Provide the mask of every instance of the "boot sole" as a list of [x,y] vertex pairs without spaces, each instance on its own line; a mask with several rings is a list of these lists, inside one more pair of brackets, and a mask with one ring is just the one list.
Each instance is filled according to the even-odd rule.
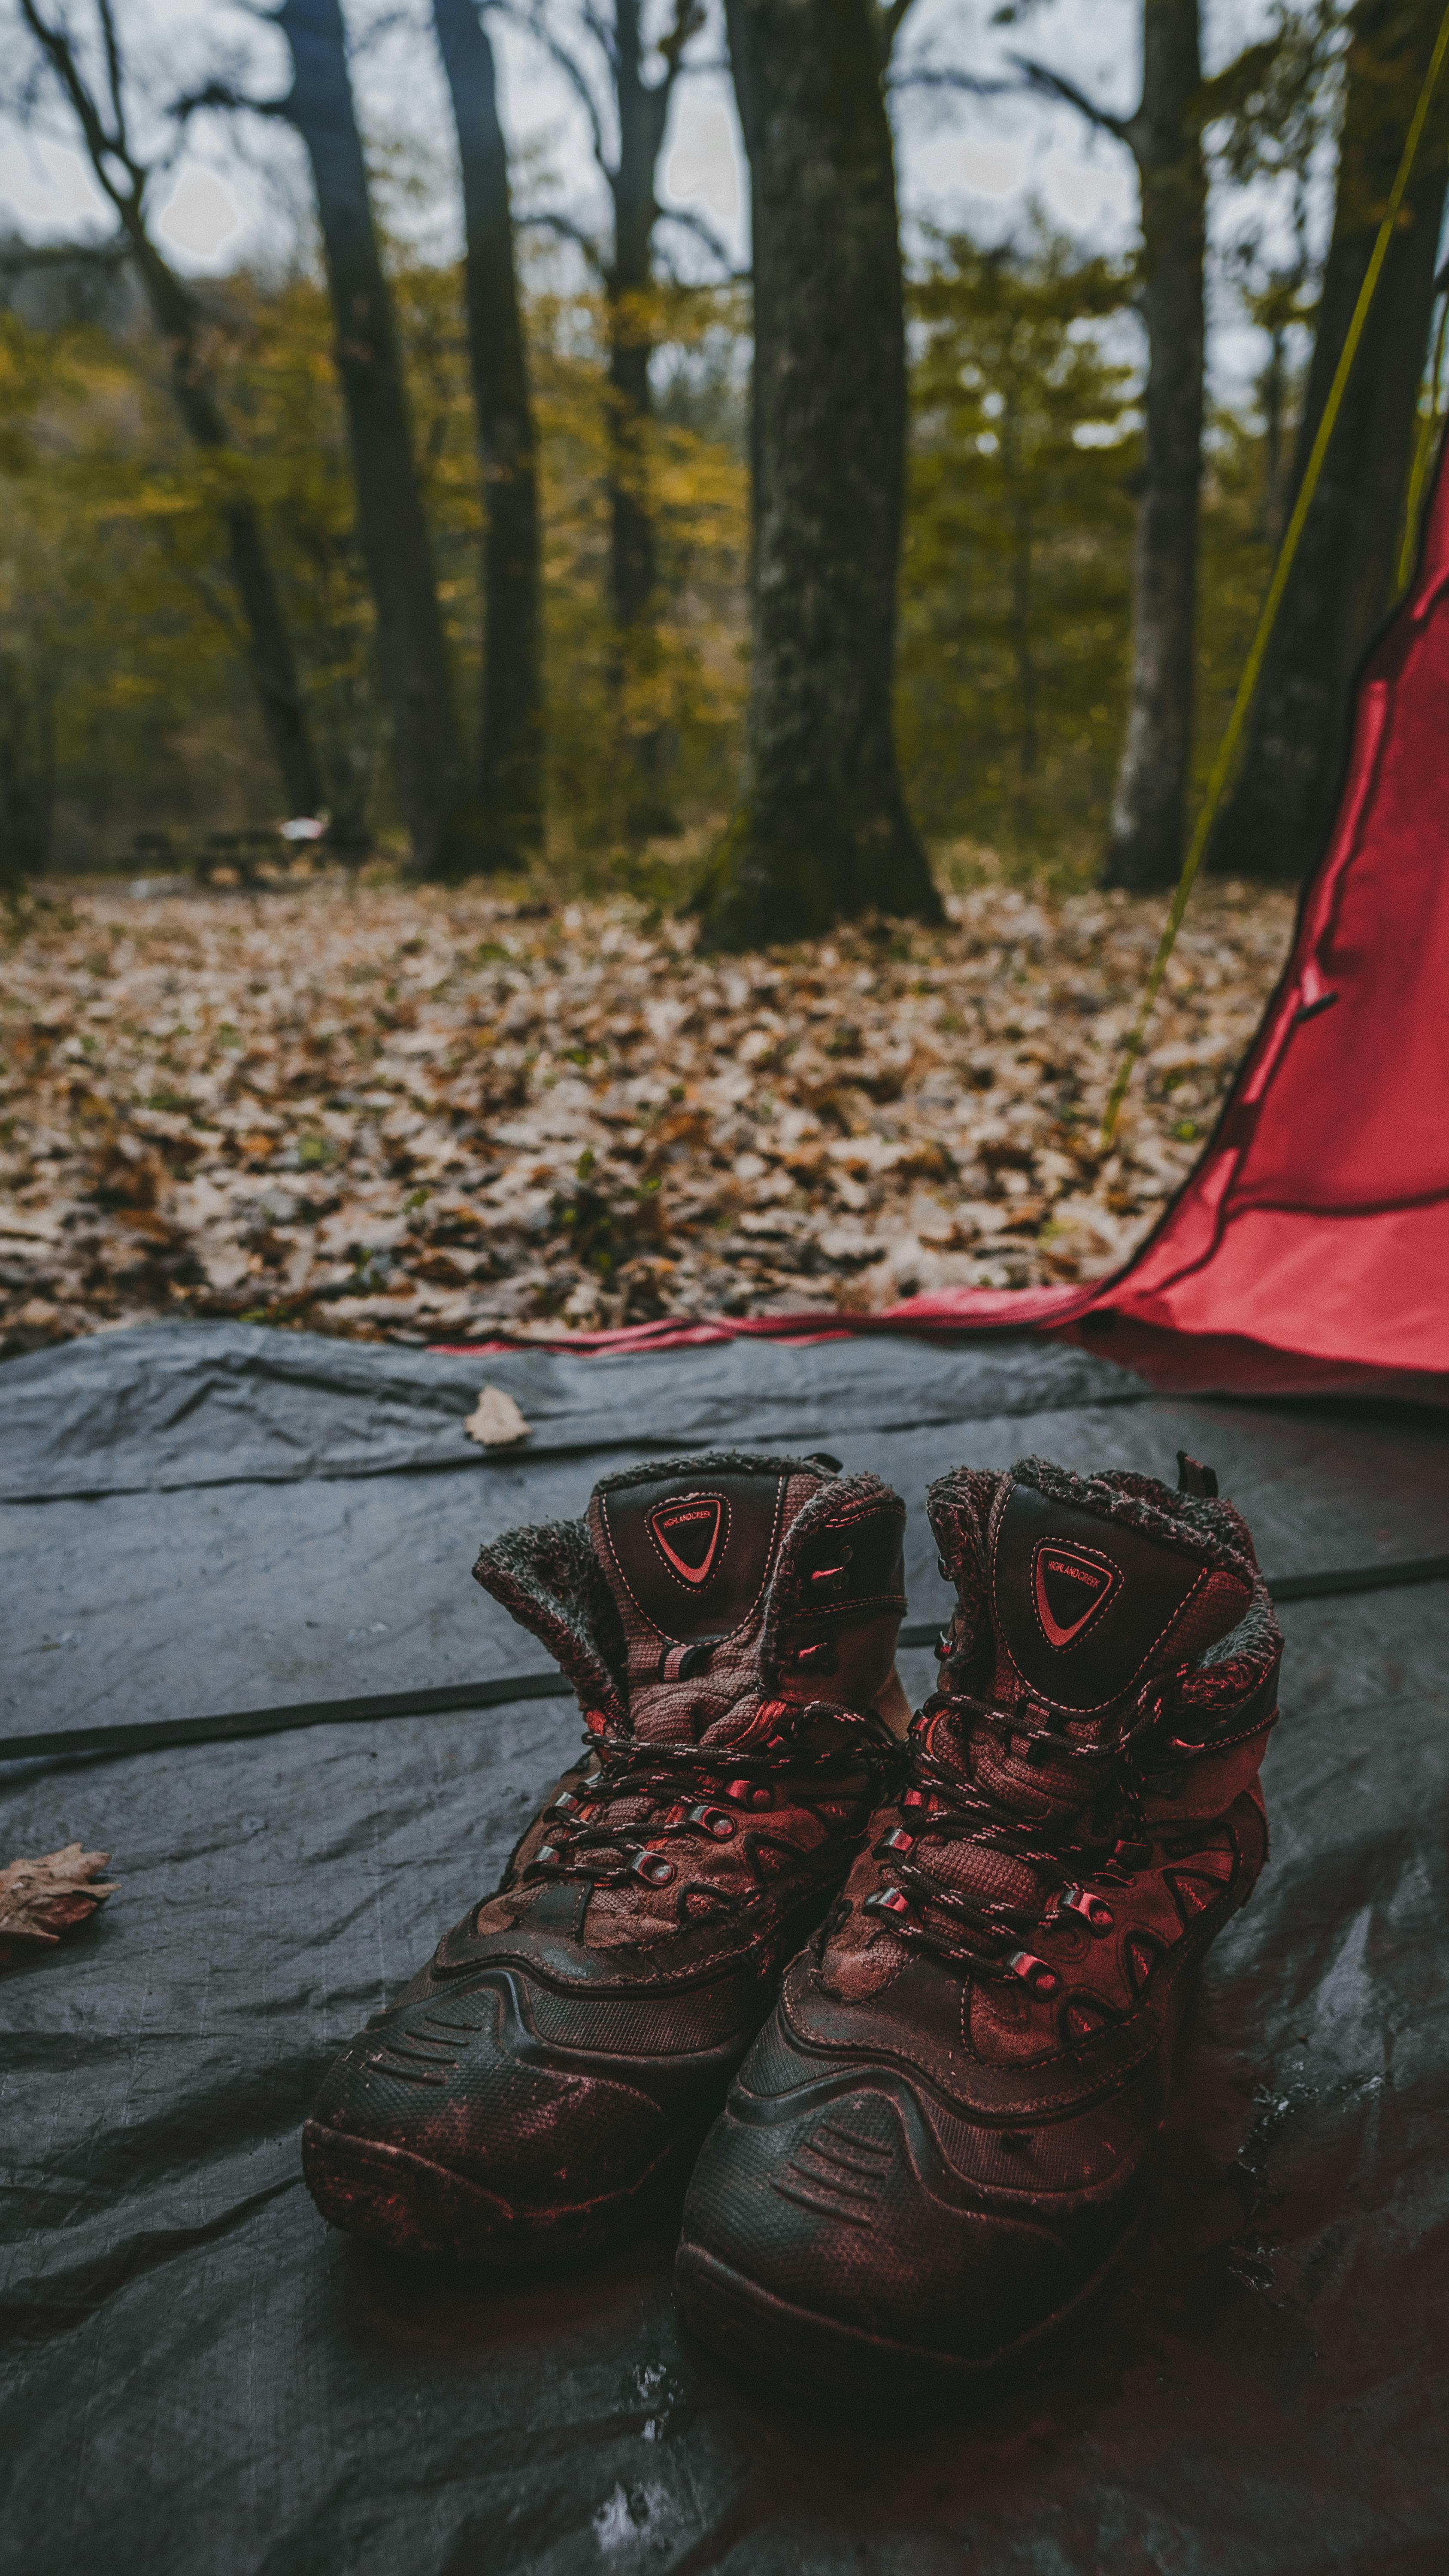
[[770,2382],[805,2406],[824,2401],[878,2413],[944,2406],[985,2392],[996,2394],[1067,2348],[1091,2322],[1146,2220],[1139,2212],[1106,2261],[1068,2303],[1017,2339],[980,2358],[967,2358],[878,2336],[784,2301],[702,2249],[681,2243],[675,2262],[675,2295],[686,2325],[702,2346],[736,2370]]
[[564,2261],[614,2247],[678,2208],[704,2132],[678,2140],[629,2188],[585,2203],[521,2210],[471,2181],[411,2151],[343,2133],[310,2119],[302,2131],[302,2173],[318,2210],[327,2222],[358,2240],[416,2259],[447,2259],[468,2266],[505,2271]]

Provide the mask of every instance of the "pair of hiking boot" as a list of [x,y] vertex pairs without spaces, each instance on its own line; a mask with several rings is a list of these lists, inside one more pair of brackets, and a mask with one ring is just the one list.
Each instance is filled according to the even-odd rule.
[[873,1474],[841,1474],[832,1459],[716,1452],[605,1478],[583,1520],[520,1530],[483,1547],[476,1578],[546,1645],[580,1696],[586,1744],[514,1851],[500,1888],[443,1938],[429,1964],[332,2066],[304,2132],[305,2178],[328,2220],[386,2248],[499,2268],[570,2259],[613,2244],[685,2202],[675,2281],[685,2320],[704,2343],[754,2373],[860,2392],[970,2383],[1030,2354],[1092,2303],[1143,2208],[1188,1986],[1212,1940],[1253,1889],[1268,1841],[1257,1771],[1274,1716],[1281,1639],[1244,1521],[1189,1461],[1184,1492],[1120,1470],[1083,1478],[1031,1457],[1004,1474],[957,1469],[930,1488],[929,1517],[958,1606],[941,1642],[941,1688],[912,1719],[893,1669],[903,1587],[904,1503]]

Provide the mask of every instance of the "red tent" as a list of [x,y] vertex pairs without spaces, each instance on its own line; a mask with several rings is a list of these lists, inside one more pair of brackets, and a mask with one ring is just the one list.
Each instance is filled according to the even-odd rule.
[[[840,1317],[838,1328],[1078,1326],[1112,1318],[1147,1335],[1214,1337],[1353,1370],[1449,1372],[1449,471],[1439,471],[1416,582],[1367,660],[1357,694],[1347,776],[1325,858],[1306,888],[1291,954],[1208,1147],[1185,1187],[1124,1271],[1091,1285],[1004,1291],[958,1288],[915,1297],[868,1319]],[[670,1325],[568,1337],[570,1347],[603,1349],[714,1339],[729,1333],[818,1333],[832,1323],[818,1315]],[[1265,1386],[1276,1379],[1271,1365],[1248,1371]]]
[[971,1292],[911,1300],[897,1316],[1062,1322],[1104,1312],[1181,1333],[1238,1335],[1279,1350],[1391,1369],[1449,1370],[1449,473],[1440,472],[1416,584],[1368,659],[1358,691],[1347,776],[1325,858],[1306,889],[1292,952],[1207,1151],[1154,1233],[1122,1273],[1082,1291]]

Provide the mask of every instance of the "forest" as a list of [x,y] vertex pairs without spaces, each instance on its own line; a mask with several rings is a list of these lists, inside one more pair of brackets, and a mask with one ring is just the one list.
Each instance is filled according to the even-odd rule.
[[[485,1319],[627,1320],[674,1305],[880,1302],[933,1278],[1086,1275],[1118,1260],[1187,1166],[1261,1004],[1333,806],[1355,666],[1411,572],[1445,415],[1447,80],[1403,153],[1444,22],[1439,0],[1111,0],[1088,43],[1054,0],[406,0],[401,10],[290,0],[256,19],[103,0],[4,0],[6,149],[63,146],[89,174],[95,214],[0,238],[0,880],[7,898],[0,1254],[15,1346],[169,1301],[361,1330]],[[1134,1109],[1114,1145],[1096,1127],[1396,186],[1392,224],[1233,771]],[[994,218],[902,193],[912,136],[960,137],[963,171],[991,112],[1056,145],[1073,132],[1131,181],[1130,239],[1065,226],[1030,182]],[[202,270],[170,248],[157,211],[186,155],[241,156],[270,213],[246,259]],[[669,187],[679,100],[703,78],[731,99],[749,208],[738,242]],[[518,143],[505,75],[525,62],[574,120]],[[433,82],[447,124],[379,113],[378,47],[395,86]]]

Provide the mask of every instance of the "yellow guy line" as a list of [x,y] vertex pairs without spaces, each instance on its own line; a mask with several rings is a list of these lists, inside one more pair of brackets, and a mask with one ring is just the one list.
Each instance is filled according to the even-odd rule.
[[1449,46],[1449,12],[1447,8],[1410,125],[1402,156],[1360,291],[1222,742],[1219,747],[1133,1030],[1128,1040],[1104,1113],[1102,1145],[1110,1145],[1125,1093],[1129,1085],[1241,739],[1276,619],[1412,170],[1434,92]]

